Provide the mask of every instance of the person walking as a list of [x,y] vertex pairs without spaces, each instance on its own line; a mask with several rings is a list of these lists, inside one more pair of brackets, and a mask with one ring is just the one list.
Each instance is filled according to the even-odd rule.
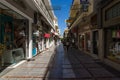
[[66,47],[67,53],[70,45],[68,41],[66,43]]

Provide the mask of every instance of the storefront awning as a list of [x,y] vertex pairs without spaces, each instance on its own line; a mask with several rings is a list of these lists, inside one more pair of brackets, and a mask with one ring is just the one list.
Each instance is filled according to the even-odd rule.
[[46,33],[44,35],[45,38],[50,38],[50,34]]

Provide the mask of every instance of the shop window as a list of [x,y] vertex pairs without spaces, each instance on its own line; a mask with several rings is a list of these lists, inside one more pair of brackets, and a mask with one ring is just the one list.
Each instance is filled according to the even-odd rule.
[[115,61],[119,62],[120,64],[120,28],[115,28],[117,29],[114,28],[112,29],[108,29],[106,33],[107,34],[106,37],[106,48],[107,58],[112,60]]
[[105,16],[105,20],[107,20],[118,17],[119,15],[120,17],[120,2],[116,4],[107,10],[106,9]]

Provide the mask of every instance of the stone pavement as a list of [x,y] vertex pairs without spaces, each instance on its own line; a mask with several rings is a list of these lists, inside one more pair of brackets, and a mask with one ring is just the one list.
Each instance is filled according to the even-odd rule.
[[[48,73],[48,74],[45,79],[46,80],[120,80],[120,72],[117,71],[112,68],[110,69],[112,70],[108,70],[109,66],[106,67],[103,63],[98,60],[96,60],[84,53],[78,50],[73,48],[69,48],[69,51],[68,52],[64,51],[64,48],[63,50],[62,45],[60,45],[57,50],[57,54],[55,55],[54,64],[52,67],[52,68]],[[116,71],[116,73],[112,73],[114,72]]]
[[45,75],[51,60],[53,59],[55,52],[55,47],[51,47],[49,50],[42,52],[44,53],[38,54],[38,55],[34,57],[32,61],[27,61],[22,64],[16,68],[12,70],[6,74],[1,77],[0,80],[42,80],[43,79]]
[[[120,72],[117,71],[112,68],[110,70],[107,68],[111,68],[109,66],[105,67],[107,66],[101,64],[104,64],[98,60],[96,60],[84,53],[80,51],[73,48],[69,49],[69,50],[67,54],[67,56],[72,66],[72,68],[75,74],[75,78],[71,79],[69,78],[64,80],[69,80],[67,79],[74,80],[120,80]],[[115,72],[117,73],[112,73]]]
[[[84,53],[78,50],[70,47],[68,52],[64,51],[63,46],[62,44],[57,46],[57,51],[53,46],[50,50],[38,55],[35,57],[33,58],[35,59],[34,61],[24,62],[23,64],[9,72],[0,78],[0,80],[120,80],[120,72],[117,71],[110,67],[105,65],[101,62],[98,60],[96,60]],[[54,54],[55,53],[57,54]]]

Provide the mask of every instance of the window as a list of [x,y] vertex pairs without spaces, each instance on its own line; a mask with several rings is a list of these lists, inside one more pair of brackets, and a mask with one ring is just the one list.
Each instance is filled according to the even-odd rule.
[[107,20],[120,16],[120,3],[117,3],[117,4],[113,6],[107,10],[106,10],[105,14],[106,16],[105,20]]

